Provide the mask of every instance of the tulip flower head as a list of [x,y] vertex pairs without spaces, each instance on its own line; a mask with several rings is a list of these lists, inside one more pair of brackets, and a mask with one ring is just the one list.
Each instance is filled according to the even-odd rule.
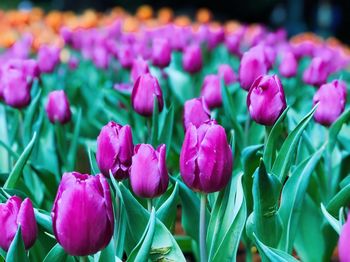
[[222,100],[221,87],[220,78],[218,75],[210,74],[212,75],[207,75],[204,79],[201,92],[201,96],[203,96],[206,102],[210,109],[211,108],[220,107],[222,104]]
[[47,45],[40,47],[38,54],[38,63],[40,71],[44,73],[49,73],[53,72],[53,71],[60,60],[60,49],[54,46],[45,46]]
[[185,130],[186,131],[188,127],[192,124],[197,128],[203,123],[208,121],[209,119],[210,121],[210,111],[203,97],[199,98],[196,98],[186,101],[184,105],[183,122]]
[[349,215],[348,213],[348,218],[346,222],[343,226],[342,230],[340,234],[338,245],[338,251],[340,262],[350,262],[350,254],[349,250],[350,242],[350,224]]
[[315,86],[319,86],[325,83],[326,83],[329,74],[328,69],[328,67],[326,63],[323,59],[319,57],[314,57],[316,58],[313,58],[308,68],[304,71],[303,76],[303,81],[307,84]]
[[28,197],[23,201],[18,196],[13,196],[8,199],[6,203],[0,203],[0,226],[1,230],[0,239],[0,247],[7,252],[15,236],[20,224],[21,230],[22,236],[26,250],[33,246],[36,240],[38,232],[33,208],[32,203]]
[[85,256],[96,253],[108,245],[113,235],[114,225],[113,208],[109,185],[106,179],[100,174],[93,176],[76,172],[63,174],[54,203],[51,215],[54,234],[58,242],[65,250],[69,254],[75,256]]
[[282,56],[281,61],[279,67],[279,71],[281,75],[287,78],[293,77],[297,74],[298,64],[298,63],[293,53],[291,52],[286,52],[282,54]]
[[202,66],[202,53],[199,45],[197,44],[192,44],[184,49],[182,60],[182,63],[184,70],[192,74],[196,73],[201,70]]
[[237,78],[235,73],[231,67],[231,66],[227,64],[223,64],[219,66],[218,70],[218,74],[223,80],[224,78],[225,85],[229,85],[234,83],[235,82]]
[[163,68],[169,65],[170,64],[171,56],[171,48],[170,44],[168,40],[164,38],[157,38],[153,40],[152,51],[152,61],[154,65]]
[[136,59],[135,59],[133,63],[130,75],[132,82],[136,82],[137,78],[141,75],[144,74],[149,73],[149,67],[147,61],[146,61],[140,57]]
[[62,124],[68,123],[71,119],[71,114],[70,105],[67,97],[64,91],[62,90],[59,90],[55,91],[49,92],[48,99],[46,106],[46,112],[49,119],[51,123],[55,123],[58,122]]

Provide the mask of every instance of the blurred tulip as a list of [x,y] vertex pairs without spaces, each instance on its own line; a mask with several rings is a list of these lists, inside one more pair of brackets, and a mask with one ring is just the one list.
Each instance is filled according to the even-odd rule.
[[288,78],[294,77],[297,73],[298,65],[298,63],[293,53],[291,52],[286,52],[282,54],[281,61],[279,67],[279,71],[282,76]]
[[34,211],[31,200],[27,198],[22,202],[21,197],[13,196],[8,199],[6,203],[0,203],[0,226],[1,230],[0,239],[0,247],[7,252],[15,236],[19,226],[21,226],[22,239],[23,239],[26,251],[33,246],[36,240],[38,232],[37,231],[37,226],[35,218]]
[[152,61],[154,65],[163,68],[169,65],[170,64],[171,56],[171,48],[170,44],[168,40],[164,38],[157,38],[153,40],[152,49]]
[[329,74],[327,65],[323,59],[319,57],[314,57],[316,58],[313,58],[310,64],[303,74],[303,81],[307,84],[317,86],[319,86],[327,82],[328,74]]
[[149,73],[149,67],[147,61],[140,57],[139,57],[133,61],[133,63],[130,75],[131,79],[132,82],[136,82],[137,78],[141,75],[144,74]]
[[101,129],[101,131],[97,139],[97,144],[96,159],[98,166],[100,170],[104,176],[109,177],[109,170],[116,179],[120,180],[129,177],[129,170],[131,166],[134,148],[131,129],[129,125],[122,126],[112,121],[111,121]]
[[92,53],[92,60],[97,68],[106,69],[108,68],[109,62],[109,55],[107,51],[104,47],[100,46],[97,46],[93,48]]
[[71,57],[70,57],[68,61],[68,65],[69,69],[73,71],[73,70],[77,69],[77,68],[79,64],[79,59],[77,57],[73,56]]
[[350,221],[349,216],[350,214],[348,214],[348,217],[346,223],[343,225],[342,230],[340,234],[338,245],[338,251],[340,262],[350,262],[350,254],[349,250],[350,240]]
[[202,54],[200,46],[197,44],[192,44],[184,49],[183,55],[182,58],[182,65],[185,71],[186,71],[192,74],[196,73],[202,69]]
[[222,104],[222,98],[220,80],[219,76],[217,75],[211,74],[213,75],[207,75],[204,79],[201,92],[201,96],[203,96],[207,104],[211,109],[216,107],[220,107]]
[[118,47],[117,52],[118,56],[118,60],[123,68],[128,69],[130,69],[133,64],[134,59],[135,55],[131,47],[128,45],[124,43],[119,46]]
[[75,256],[85,256],[96,253],[106,247],[113,235],[114,225],[113,208],[109,185],[106,179],[100,174],[94,176],[76,172],[64,173],[54,202],[51,215],[54,234],[58,242],[65,250],[69,254]]
[[251,118],[256,122],[260,124],[269,126],[273,125],[285,109],[286,107],[286,102],[283,87],[280,80],[276,75],[265,75],[257,78],[252,85],[249,91],[247,98],[247,105]]
[[227,36],[225,40],[225,44],[229,52],[233,55],[235,55],[239,57],[241,56],[240,46],[241,40],[241,36],[238,34],[231,34]]
[[191,124],[189,126],[186,132],[180,155],[180,170],[183,180],[192,190],[207,193],[219,191],[225,187],[229,181],[232,174],[233,162],[232,152],[227,140],[225,129],[213,121],[211,121],[203,124],[198,128]]
[[345,108],[346,102],[346,86],[345,82],[339,80],[335,80],[330,83],[325,84],[320,87],[315,94],[313,100],[314,105],[318,103],[318,106],[314,115],[315,121],[325,126],[330,126],[343,112]]
[[153,113],[154,103],[154,99],[158,99],[158,108],[160,113],[163,108],[163,95],[157,79],[148,73],[139,76],[134,85],[131,98],[132,104],[133,109],[139,114],[145,116],[151,116]]
[[203,123],[209,120],[210,120],[210,111],[206,104],[206,103],[203,97],[201,98],[196,98],[186,101],[184,105],[183,121],[185,130],[187,130],[190,125],[191,124],[192,124],[197,128]]
[[57,90],[49,93],[47,102],[46,107],[46,112],[50,122],[54,124],[54,123],[58,122],[62,124],[68,123],[71,119],[71,114],[70,105],[67,97],[64,91],[62,90]]
[[223,64],[219,66],[218,70],[218,74],[220,78],[224,79],[225,85],[229,85],[235,83],[237,78],[235,73],[231,67],[227,64]]
[[164,193],[167,189],[169,180],[168,173],[166,165],[166,146],[163,144],[159,146],[156,151],[150,144],[140,144],[135,147],[135,153],[132,159],[133,165],[132,163],[130,174],[130,181],[132,189],[135,194],[140,197],[147,198],[153,198],[158,196]]
[[60,49],[54,46],[45,46],[47,45],[40,47],[39,51],[38,52],[38,63],[40,71],[44,73],[49,73],[53,72],[53,71],[58,63],[59,63],[60,59],[59,54],[60,56]]

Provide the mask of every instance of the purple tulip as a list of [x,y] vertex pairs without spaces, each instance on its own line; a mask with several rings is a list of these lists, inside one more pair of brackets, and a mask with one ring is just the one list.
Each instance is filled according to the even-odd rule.
[[158,99],[158,108],[160,113],[163,108],[163,95],[157,79],[150,74],[149,73],[139,76],[134,85],[131,98],[132,102],[132,106],[135,111],[139,114],[145,116],[151,116],[153,112],[154,104],[154,99]]
[[237,79],[236,75],[232,68],[227,64],[223,64],[219,66],[218,70],[218,74],[220,77],[220,78],[224,79],[225,85],[229,85],[235,83]]
[[239,78],[242,88],[248,91],[255,80],[258,77],[267,73],[268,68],[265,61],[265,54],[260,50],[262,49],[251,49],[243,54],[239,69]]
[[192,44],[184,49],[182,60],[182,65],[185,71],[186,71],[192,74],[196,73],[201,70],[202,66],[202,54],[200,46],[197,44]]
[[149,67],[147,61],[140,57],[139,57],[133,61],[133,63],[130,75],[131,79],[132,82],[134,83],[140,75],[144,74],[149,73]]
[[270,126],[274,124],[278,118],[286,108],[286,101],[283,88],[280,79],[275,75],[265,75],[257,78],[252,85],[249,91],[247,98],[247,105],[251,118],[256,122],[260,124]]
[[77,69],[77,68],[79,65],[79,59],[77,57],[73,56],[71,57],[70,57],[68,61],[68,65],[69,69],[73,71],[73,70]]
[[47,102],[46,107],[46,112],[50,122],[54,124],[54,123],[58,122],[62,124],[68,123],[71,119],[71,114],[70,105],[67,97],[64,91],[62,90],[57,90],[49,93]]
[[120,45],[117,50],[118,58],[119,61],[122,67],[126,69],[130,69],[132,67],[135,55],[133,50],[132,50],[131,46],[124,43]]
[[4,66],[3,70],[14,69],[21,71],[26,77],[26,79],[30,82],[35,78],[39,78],[40,72],[39,67],[37,61],[33,59],[10,59]]
[[219,76],[217,75],[211,74],[213,75],[207,75],[204,79],[201,92],[201,96],[203,96],[207,104],[211,109],[216,107],[220,107],[222,104],[222,98],[220,80]]
[[38,52],[38,63],[40,71],[44,73],[49,73],[53,72],[53,71],[60,60],[60,49],[54,46],[41,46]]
[[135,153],[132,159],[133,165],[132,163],[130,174],[130,181],[132,189],[135,194],[140,197],[147,198],[153,198],[158,196],[164,193],[167,189],[169,180],[168,173],[166,165],[166,146],[163,144],[159,146],[156,151],[150,144],[140,144],[135,147]]
[[231,34],[227,36],[225,40],[225,44],[229,52],[233,55],[235,55],[239,57],[241,56],[240,46],[241,40],[241,36],[238,34]]
[[287,78],[289,78],[293,77],[297,74],[298,64],[298,63],[293,53],[291,52],[286,52],[282,54],[281,61],[279,67],[279,71],[281,75]]
[[72,30],[70,28],[66,27],[62,27],[59,32],[59,33],[61,37],[64,41],[66,45],[70,45],[72,42],[73,38],[73,34],[74,34]]
[[92,50],[92,57],[91,57],[93,62],[97,68],[106,69],[108,68],[109,62],[109,55],[107,51],[104,47],[100,46],[95,46]]
[[317,86],[319,86],[325,83],[326,83],[329,74],[327,65],[323,59],[319,57],[314,57],[316,58],[313,58],[308,68],[304,71],[303,76],[303,81],[307,84]]
[[171,48],[170,44],[168,40],[164,38],[157,38],[153,40],[152,49],[152,61],[154,65],[163,68],[169,65],[171,60]]
[[109,186],[107,180],[100,174],[93,176],[76,172],[64,173],[56,196],[51,214],[54,234],[58,242],[65,250],[68,254],[76,256],[85,256],[96,253],[105,247],[110,241],[113,235],[114,225],[113,209]]
[[8,251],[9,247],[15,236],[20,224],[21,230],[22,236],[26,250],[33,246],[36,240],[37,236],[37,226],[35,218],[34,211],[31,200],[27,198],[22,202],[21,197],[13,196],[8,199],[6,203],[0,203],[0,225],[1,229],[0,240],[0,246],[3,250]]
[[325,84],[320,87],[315,94],[313,100],[314,105],[318,103],[318,106],[314,115],[315,121],[325,126],[330,126],[343,112],[345,108],[346,100],[346,86],[345,82],[339,80],[335,80],[330,83]]
[[343,226],[342,230],[340,234],[338,245],[338,251],[340,262],[350,262],[350,254],[349,250],[350,242],[350,221],[349,216],[350,214],[348,214],[348,218],[346,222]]
[[99,168],[103,175],[109,178],[109,170],[116,179],[120,180],[129,177],[129,170],[131,166],[134,149],[132,134],[131,129],[129,125],[122,126],[112,121],[111,121],[101,129],[101,131],[97,139],[97,147],[96,158]]
[[203,124],[198,128],[191,124],[189,126],[186,132],[180,155],[180,170],[182,178],[186,185],[195,191],[209,193],[219,191],[225,187],[229,181],[232,174],[233,162],[232,152],[227,140],[225,129],[213,121],[211,121]]
[[212,50],[225,40],[225,33],[224,28],[220,26],[221,27],[209,27],[207,38],[208,49],[211,50]]
[[185,130],[189,128],[190,124],[194,125],[197,128],[203,123],[209,120],[210,120],[210,111],[203,97],[201,98],[196,98],[186,101],[184,105],[183,121]]

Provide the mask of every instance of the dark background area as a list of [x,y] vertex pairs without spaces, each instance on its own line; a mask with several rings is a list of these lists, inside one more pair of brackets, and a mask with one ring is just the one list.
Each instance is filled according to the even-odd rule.
[[198,8],[205,7],[212,11],[216,20],[223,21],[230,19],[235,19],[247,23],[262,23],[272,28],[285,27],[290,35],[294,35],[301,32],[307,31],[311,31],[325,37],[331,36],[335,36],[344,42],[350,44],[350,0],[213,0],[160,0],[154,1],[148,0],[33,0],[29,1],[13,0],[0,0],[0,8],[14,8],[31,5],[40,6],[47,10],[72,10],[77,12],[81,12],[88,8],[92,8],[101,11],[108,11],[109,8],[116,6],[121,6],[133,14],[140,5],[147,4],[151,6],[156,10],[162,7],[171,7],[175,12],[175,14],[183,14],[194,16],[195,12]]

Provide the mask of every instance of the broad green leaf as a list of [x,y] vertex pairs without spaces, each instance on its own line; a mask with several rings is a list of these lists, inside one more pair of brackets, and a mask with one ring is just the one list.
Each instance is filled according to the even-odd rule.
[[166,109],[166,114],[162,128],[160,133],[159,141],[162,143],[166,144],[167,147],[166,154],[167,152],[166,156],[168,157],[170,149],[171,149],[171,143],[174,126],[174,107],[172,104],[169,109]]
[[271,172],[276,175],[280,179],[281,183],[284,183],[290,168],[300,138],[303,132],[308,124],[312,118],[317,106],[315,106],[299,123],[296,127],[288,136],[280,149],[272,168]]
[[273,161],[275,157],[276,149],[276,143],[281,135],[281,134],[283,130],[283,123],[289,109],[289,107],[287,107],[283,112],[276,122],[272,128],[267,140],[264,151],[263,158],[265,164],[268,171],[271,169]]
[[154,208],[152,208],[150,219],[142,236],[139,242],[128,257],[127,261],[147,261],[149,258],[152,244],[155,232],[155,229],[156,217]]
[[93,149],[89,148],[87,150],[89,159],[90,169],[92,174],[96,174],[100,173],[97,171],[99,170],[96,162],[96,158],[95,153],[91,150]]
[[156,215],[158,219],[162,221],[165,226],[170,230],[173,228],[176,219],[176,215],[178,199],[178,183],[176,183],[172,193],[156,212]]
[[[24,142],[27,143],[30,141],[30,135],[33,131],[33,124],[35,115],[40,105],[41,99],[40,101],[42,91],[40,89],[33,100],[31,102],[26,112],[23,125],[24,133]],[[34,85],[38,85],[38,81],[36,79],[33,84]]]
[[253,237],[263,262],[296,262],[299,261],[292,256],[280,250],[267,246],[259,240],[255,234],[253,234]]
[[321,204],[321,210],[324,216],[328,222],[336,232],[337,232],[339,236],[341,232],[341,226],[338,220],[336,219],[330,214],[328,212],[322,203]]
[[37,223],[45,229],[48,233],[53,234],[52,224],[52,220],[50,215],[43,213],[46,211],[37,210],[39,209],[34,209],[34,212]]
[[75,120],[75,125],[72,139],[70,143],[70,146],[68,154],[68,163],[67,170],[74,170],[75,168],[76,159],[77,153],[78,143],[81,126],[82,111],[80,107],[77,113],[77,116]]
[[23,152],[17,161],[5,183],[4,186],[5,189],[11,189],[15,187],[17,182],[18,181],[29,158],[33,149],[37,136],[35,132],[31,140],[24,150]]
[[61,262],[66,261],[69,256],[64,250],[62,246],[61,245],[57,243],[50,251],[45,258],[43,262]]
[[344,124],[349,122],[350,118],[350,109],[349,109],[343,113],[330,127],[329,130],[329,134],[328,149],[330,152],[333,151],[334,148],[336,144],[337,138],[338,135],[343,125]]
[[24,244],[21,231],[21,226],[19,226],[17,230],[16,234],[13,240],[10,245],[9,249],[7,253],[6,260],[8,262],[22,262],[29,261],[27,256],[26,253]]
[[348,185],[342,188],[329,202],[327,206],[327,211],[333,216],[338,215],[338,212],[341,207],[346,206],[350,203],[350,184],[348,184]]
[[100,252],[98,261],[101,262],[115,262],[116,260],[116,255],[115,242],[113,236],[110,242],[107,246],[106,248],[105,248]]
[[158,138],[159,120],[159,113],[158,104],[158,100],[154,94],[153,97],[153,107],[152,122],[151,133],[150,144],[151,144],[155,147],[159,146],[158,145]]
[[253,207],[254,213],[254,231],[258,238],[262,241],[267,245],[272,247],[276,247],[280,239],[282,231],[282,225],[280,217],[277,211],[278,209],[278,204],[280,196],[280,192],[279,190],[281,187],[280,183],[277,177],[273,175],[267,173],[265,167],[263,160],[261,159],[260,165],[254,174],[253,183],[253,197],[254,203]]
[[187,74],[174,68],[169,67],[165,69],[165,70],[168,75],[168,82],[171,89],[176,98],[183,104],[188,100],[194,97],[194,88],[191,84],[191,77]]
[[309,184],[310,178],[325,149],[325,146],[322,146],[317,152],[307,159],[300,163],[291,176],[284,185],[282,193],[280,207],[278,212],[282,221],[283,229],[281,239],[279,245],[280,249],[289,253],[291,253],[296,233],[298,229],[300,213],[302,212],[302,206],[305,195]]

